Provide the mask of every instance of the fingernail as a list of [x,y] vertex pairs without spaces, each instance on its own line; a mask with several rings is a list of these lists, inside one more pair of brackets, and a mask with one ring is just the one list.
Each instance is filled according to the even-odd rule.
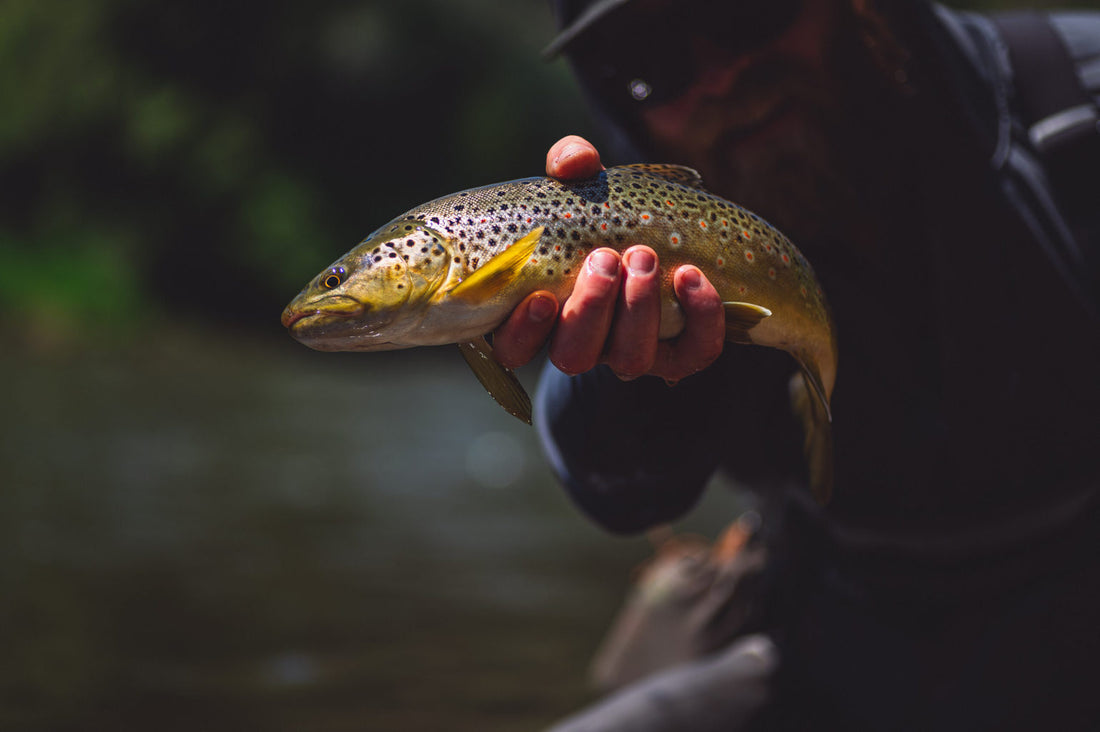
[[637,249],[630,251],[626,259],[626,264],[632,274],[639,275],[646,275],[652,273],[656,266],[656,258],[652,252],[644,249]]
[[698,289],[702,283],[702,276],[699,270],[693,267],[688,268],[687,267],[681,276],[684,284],[687,289],[692,290]]
[[528,319],[532,322],[538,323],[543,322],[552,317],[556,312],[556,304],[547,297],[537,297],[530,302],[528,310]]
[[569,144],[562,148],[554,160],[554,163],[557,164],[564,160],[566,160],[580,153],[582,147],[576,144]]
[[596,251],[588,259],[588,266],[590,271],[597,274],[609,277],[614,277],[618,274],[619,260],[613,253],[606,251]]

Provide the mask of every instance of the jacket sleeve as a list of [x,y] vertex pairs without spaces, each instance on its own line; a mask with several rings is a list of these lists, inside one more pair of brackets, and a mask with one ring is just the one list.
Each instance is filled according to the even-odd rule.
[[[730,347],[715,365],[671,387],[653,376],[622,383],[606,366],[571,378],[547,365],[536,396],[535,423],[553,471],[576,504],[593,520],[614,533],[633,533],[679,518],[697,502],[714,470],[728,461],[735,476],[749,481],[801,463],[797,430],[788,405],[786,384],[794,363],[785,353],[750,347]],[[750,372],[757,377],[743,379]]]

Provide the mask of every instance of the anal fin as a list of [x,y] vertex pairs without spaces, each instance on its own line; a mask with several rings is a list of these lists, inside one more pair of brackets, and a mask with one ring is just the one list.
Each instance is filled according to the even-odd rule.
[[473,341],[459,344],[459,348],[464,358],[482,385],[493,398],[510,414],[530,425],[532,421],[532,407],[530,397],[513,371],[497,362],[492,354],[492,349],[483,336]]
[[771,316],[772,312],[767,308],[754,304],[742,302],[723,302],[723,307],[725,311],[726,331],[726,341],[742,344],[753,344],[749,332],[764,319]]

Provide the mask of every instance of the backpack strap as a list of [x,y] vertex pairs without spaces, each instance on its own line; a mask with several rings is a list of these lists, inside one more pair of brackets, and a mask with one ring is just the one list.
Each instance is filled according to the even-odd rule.
[[1027,130],[1027,139],[1041,162],[1058,203],[1081,248],[1073,275],[1078,285],[1094,303],[1100,302],[1100,107],[1083,83],[1075,59],[1049,13],[1034,11],[1015,11],[988,16],[1006,45],[1012,68],[1016,105]]
[[1017,101],[1028,128],[1028,139],[1041,158],[1061,202],[1065,203],[1069,217],[1085,213],[1084,206],[1094,210],[1100,206],[1097,194],[1100,190],[1100,108],[1082,83],[1076,64],[1062,38],[1052,24],[1049,13],[1033,11],[1019,11],[991,16],[992,20],[1006,44],[1013,69]]

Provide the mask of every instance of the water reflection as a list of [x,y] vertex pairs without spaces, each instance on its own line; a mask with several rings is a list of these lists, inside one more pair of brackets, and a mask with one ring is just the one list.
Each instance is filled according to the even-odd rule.
[[[644,541],[613,539],[588,526],[552,483],[537,452],[533,433],[492,404],[451,350],[369,355],[315,354],[289,342],[257,343],[183,334],[119,348],[31,358],[15,349],[0,354],[4,430],[0,437],[0,575],[7,590],[0,599],[0,727],[24,729],[450,729],[535,729],[587,700],[584,672],[591,651],[618,602],[631,568],[647,551]],[[701,512],[725,519],[735,510]]]

